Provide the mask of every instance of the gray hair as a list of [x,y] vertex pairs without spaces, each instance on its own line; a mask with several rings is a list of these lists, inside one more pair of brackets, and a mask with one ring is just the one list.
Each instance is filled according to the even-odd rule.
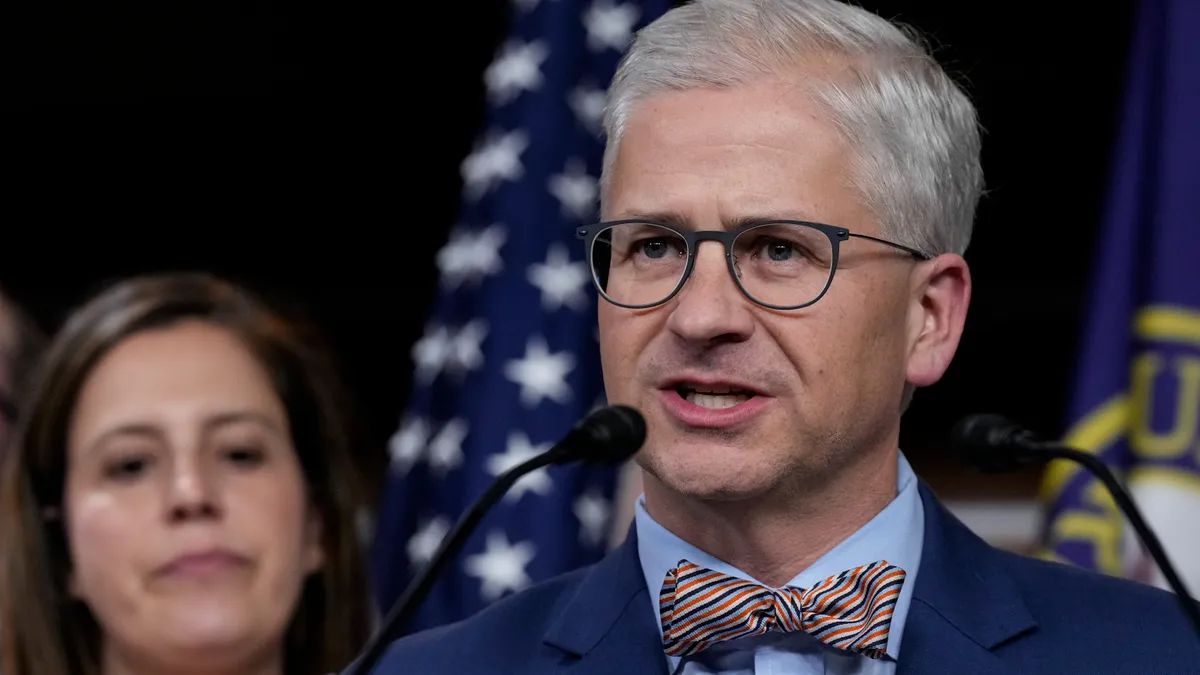
[[927,254],[964,253],[970,241],[976,207],[984,187],[980,159],[980,132],[974,107],[914,33],[858,7],[831,0],[696,0],[669,12],[639,32],[611,82],[604,122],[607,143],[601,183],[606,194],[615,155],[630,116],[640,101],[659,94],[695,88],[728,88],[766,75],[782,75],[812,56],[838,55],[851,67],[852,81],[824,81],[812,92],[854,149],[853,185],[887,234]]

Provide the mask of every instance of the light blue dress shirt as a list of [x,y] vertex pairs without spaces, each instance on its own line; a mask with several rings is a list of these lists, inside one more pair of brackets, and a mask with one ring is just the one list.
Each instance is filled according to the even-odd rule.
[[[670,675],[893,675],[901,646],[901,639],[921,556],[924,530],[924,514],[916,478],[906,458],[900,454],[897,497],[868,523],[791,580],[787,586],[806,588],[821,580],[858,566],[884,560],[905,570],[906,578],[894,610],[887,645],[887,658],[877,660],[830,647],[803,632],[785,634],[774,631],[765,635],[746,637],[719,643],[695,655],[684,657],[665,656]],[[701,551],[668,531],[650,517],[645,508],[643,495],[637,500],[635,517],[638,551],[657,625],[659,594],[666,574],[683,559],[719,572],[759,583],[743,572]]]

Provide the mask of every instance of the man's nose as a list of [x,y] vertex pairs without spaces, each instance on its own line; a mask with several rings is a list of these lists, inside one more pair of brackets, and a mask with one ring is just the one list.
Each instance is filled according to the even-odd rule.
[[753,331],[754,324],[749,300],[742,294],[730,274],[723,247],[719,242],[705,241],[698,244],[692,273],[674,300],[668,324],[671,331],[684,340],[695,343],[738,342],[749,338]]

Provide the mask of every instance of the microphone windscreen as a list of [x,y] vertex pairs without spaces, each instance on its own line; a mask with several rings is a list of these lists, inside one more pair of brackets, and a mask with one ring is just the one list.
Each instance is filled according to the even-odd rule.
[[645,441],[647,432],[646,424],[643,416],[634,408],[622,405],[611,405],[596,410],[579,423],[573,435],[578,444],[579,458],[589,462],[604,464],[617,464],[629,458],[639,450]]
[[1031,436],[1030,432],[1002,416],[991,414],[976,414],[968,416],[955,425],[950,438],[950,449],[967,464],[991,472],[1001,472],[1015,470],[1024,464]]

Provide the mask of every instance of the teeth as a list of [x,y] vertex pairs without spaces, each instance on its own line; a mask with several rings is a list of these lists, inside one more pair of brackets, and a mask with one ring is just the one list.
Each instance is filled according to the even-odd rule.
[[688,402],[698,406],[713,409],[722,409],[729,408],[749,400],[750,395],[744,394],[718,394],[700,393],[692,391],[686,393],[685,397]]

